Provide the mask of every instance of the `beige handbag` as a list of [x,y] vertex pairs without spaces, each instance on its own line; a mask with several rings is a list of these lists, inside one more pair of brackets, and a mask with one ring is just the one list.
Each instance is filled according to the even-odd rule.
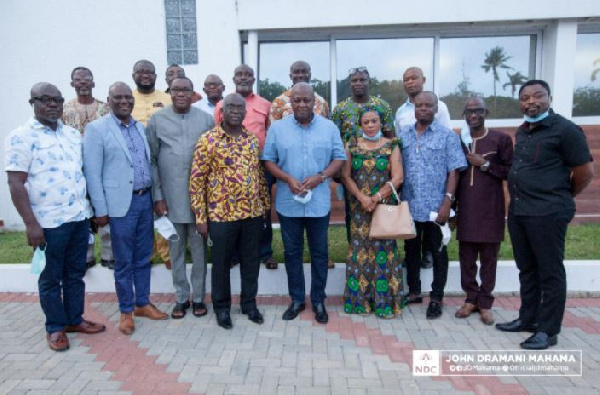
[[401,201],[392,183],[388,181],[386,184],[390,186],[395,197],[399,205],[394,205],[378,204],[373,214],[370,226],[369,237],[373,239],[389,240],[402,239],[412,239],[416,237],[416,230],[414,222],[409,210],[409,206],[407,201]]

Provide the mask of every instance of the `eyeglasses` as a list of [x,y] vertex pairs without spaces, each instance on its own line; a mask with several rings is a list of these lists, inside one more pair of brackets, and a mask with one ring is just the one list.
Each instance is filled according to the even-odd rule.
[[31,99],[36,100],[45,105],[47,105],[53,102],[57,104],[63,104],[65,100],[63,97],[62,97],[40,96],[42,97],[34,97]]
[[353,75],[357,73],[364,73],[368,75],[369,75],[368,69],[366,67],[362,66],[358,67],[349,69],[348,73],[349,75]]
[[87,76],[82,78],[76,77],[71,80],[74,82],[83,82],[81,81],[89,82],[93,81],[93,78],[91,76]]
[[468,116],[470,116],[474,114],[478,116],[480,116],[485,115],[486,109],[484,108],[477,108],[473,109],[466,109],[463,111],[463,115]]
[[170,91],[172,94],[176,94],[182,92],[180,93],[188,94],[192,92],[193,92],[193,90],[189,88],[171,88]]

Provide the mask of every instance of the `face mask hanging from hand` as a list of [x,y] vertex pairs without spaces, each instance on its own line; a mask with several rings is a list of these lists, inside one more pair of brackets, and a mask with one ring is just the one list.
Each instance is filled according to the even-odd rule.
[[311,200],[312,194],[312,190],[307,190],[307,191],[301,194],[293,195],[293,199],[298,202],[302,204],[306,204]]
[[33,257],[31,263],[30,271],[32,274],[39,275],[44,269],[46,265],[46,257],[45,253],[46,245],[42,246],[36,246],[34,252]]
[[162,236],[167,240],[174,241],[174,242],[179,241],[179,237],[173,224],[166,216],[164,216],[154,221],[154,226],[158,233]]

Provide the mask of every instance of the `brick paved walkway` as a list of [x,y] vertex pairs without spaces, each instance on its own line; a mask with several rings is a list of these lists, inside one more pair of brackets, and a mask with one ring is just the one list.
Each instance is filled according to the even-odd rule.
[[[107,332],[96,335],[70,334],[71,349],[63,353],[52,352],[46,347],[42,314],[36,294],[0,293],[0,394],[186,394],[190,393],[231,394],[420,394],[474,393],[479,394],[600,394],[600,299],[570,299],[557,349],[583,349],[583,377],[413,377],[411,367],[413,349],[515,350],[527,334],[506,334],[485,326],[474,316],[466,320],[455,319],[453,313],[462,300],[458,298],[447,298],[444,316],[438,321],[425,320],[425,303],[421,306],[411,305],[398,320],[381,320],[374,317],[349,316],[343,313],[340,298],[329,298],[330,323],[326,326],[315,323],[309,308],[296,321],[284,322],[280,317],[286,307],[286,298],[261,298],[259,302],[266,321],[260,326],[253,324],[234,307],[232,311],[234,330],[226,331],[216,325],[214,313],[200,319],[188,314],[183,320],[153,321],[136,318],[136,332],[129,338],[117,331],[118,307],[114,294],[87,294],[86,318],[108,324]],[[517,298],[499,297],[495,309],[497,321],[514,319],[519,302]],[[172,295],[155,295],[151,298],[161,308],[170,311],[173,303]]]

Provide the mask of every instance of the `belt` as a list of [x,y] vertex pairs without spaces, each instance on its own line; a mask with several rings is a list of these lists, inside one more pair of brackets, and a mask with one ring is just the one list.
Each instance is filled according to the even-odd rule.
[[150,191],[150,188],[148,187],[146,188],[139,189],[137,190],[133,190],[132,194],[135,195],[142,195]]

